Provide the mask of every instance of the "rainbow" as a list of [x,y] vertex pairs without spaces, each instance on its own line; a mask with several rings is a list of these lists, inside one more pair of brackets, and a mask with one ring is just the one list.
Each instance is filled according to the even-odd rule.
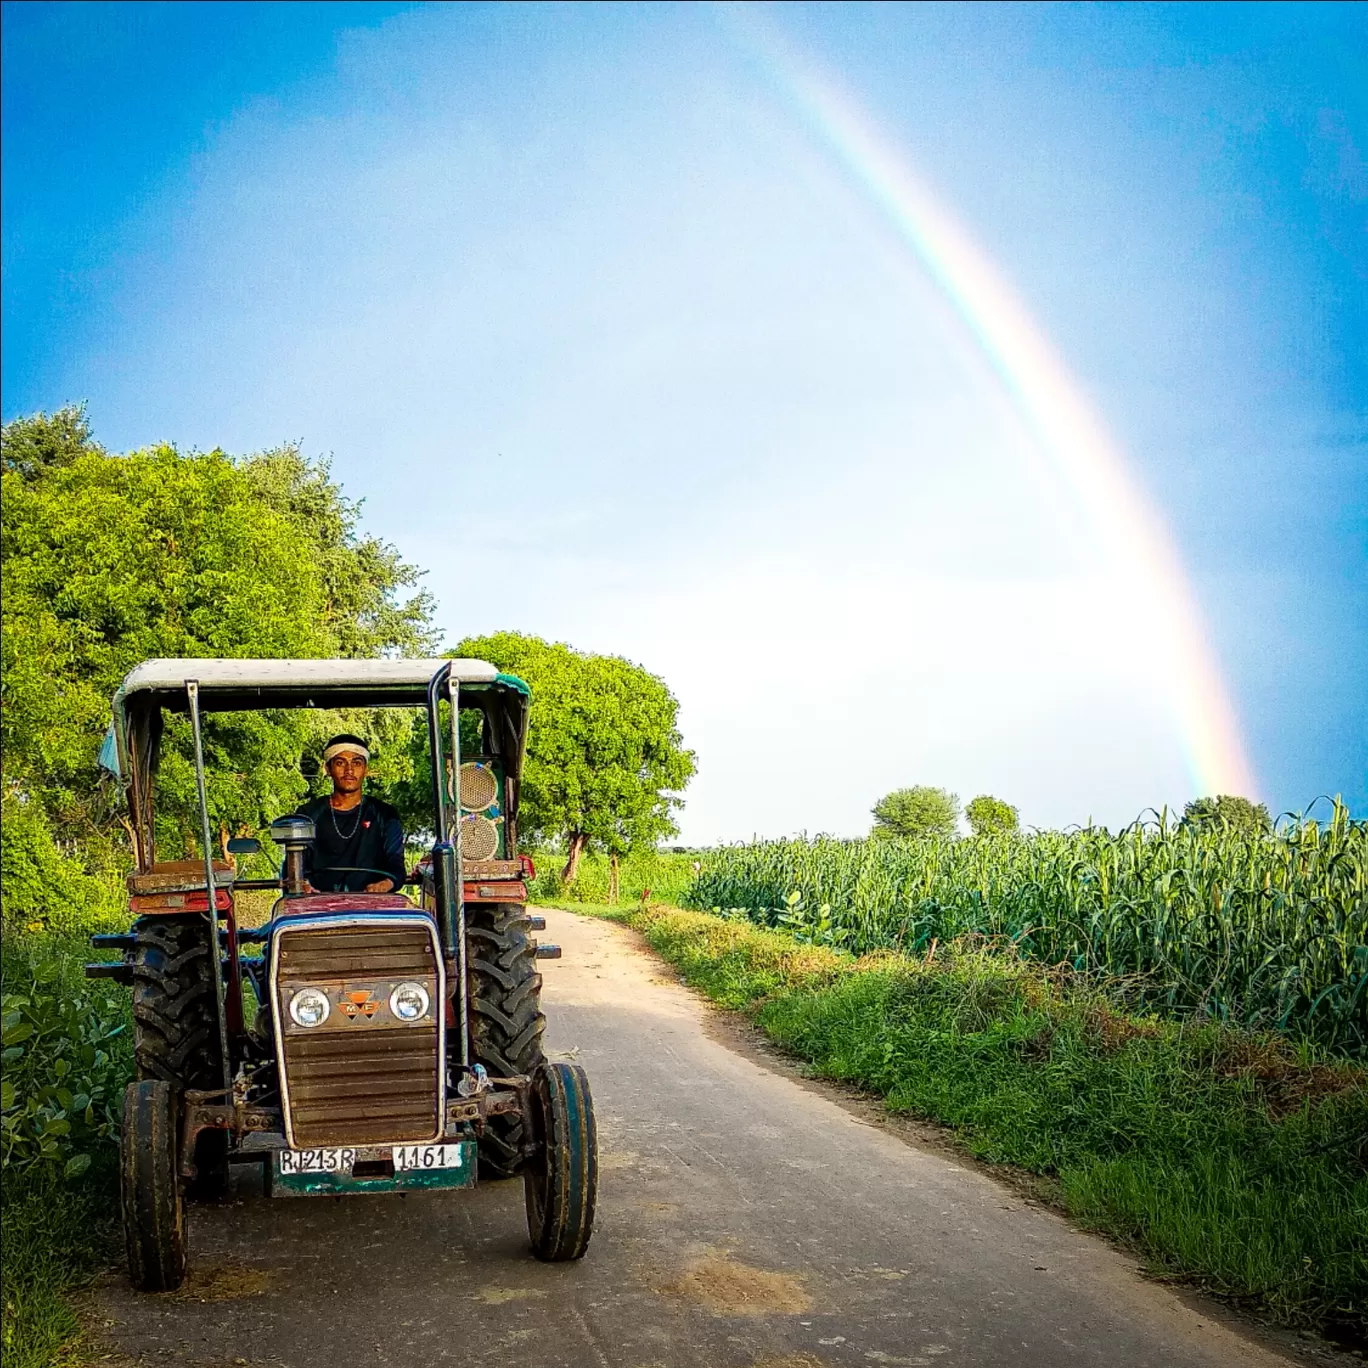
[[1194,794],[1231,793],[1255,797],[1257,788],[1233,706],[1182,562],[1166,523],[1133,478],[1122,453],[1084,397],[1079,386],[1007,282],[954,217],[872,125],[853,98],[796,51],[749,6],[718,5],[714,12],[812,137],[872,201],[936,284],[965,326],[1047,460],[1072,490],[1101,536],[1116,573],[1142,594],[1149,642],[1175,718]]

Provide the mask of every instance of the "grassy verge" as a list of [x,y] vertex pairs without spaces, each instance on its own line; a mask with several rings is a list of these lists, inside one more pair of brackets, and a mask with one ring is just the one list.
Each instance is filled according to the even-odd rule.
[[722,1006],[747,1011],[768,1035],[826,1076],[873,1089],[894,1109],[946,1123],[971,1154],[1054,1178],[1066,1210],[1083,1225],[1118,1238],[1142,1254],[1152,1269],[1241,1301],[1286,1324],[1319,1324],[1358,1341],[1368,1328],[1368,1070],[1264,1036],[1124,1014],[1100,989],[978,942],[957,943],[927,959],[881,954],[856,958],[744,922],[662,906],[611,908],[571,903],[569,909],[633,925],[686,980]]
[[3,1328],[0,1338],[6,1368],[51,1368],[65,1362],[78,1362],[81,1327],[68,1296],[109,1260],[114,1249],[113,1229],[118,1213],[117,1174],[112,1160],[89,1169],[78,1186],[51,1180],[19,1184],[7,1179],[0,1228],[4,1252]]
[[3,1168],[0,1172],[0,1238],[3,1242],[3,1295],[0,1305],[0,1351],[6,1368],[42,1368],[70,1361],[79,1351],[80,1327],[67,1295],[111,1258],[118,1215],[116,1136],[118,1102],[131,1068],[127,1038],[127,991],[113,985],[85,980],[80,970],[90,948],[81,933],[40,927],[32,931],[4,930],[3,941],[4,1072],[3,1091]]

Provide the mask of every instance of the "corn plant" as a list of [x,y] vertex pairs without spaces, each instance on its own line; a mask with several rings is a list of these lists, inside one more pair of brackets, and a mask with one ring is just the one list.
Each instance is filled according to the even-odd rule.
[[1290,818],[1273,834],[1190,828],[1161,813],[1114,834],[1104,829],[922,840],[786,840],[724,847],[709,853],[683,900],[688,907],[739,910],[752,920],[861,953],[882,948],[924,954],[932,943],[972,934],[1012,942],[1027,956],[1120,981],[1141,1010],[1212,1017],[1254,1029],[1276,1029],[1360,1057],[1368,1053],[1368,827],[1336,801],[1328,823]]

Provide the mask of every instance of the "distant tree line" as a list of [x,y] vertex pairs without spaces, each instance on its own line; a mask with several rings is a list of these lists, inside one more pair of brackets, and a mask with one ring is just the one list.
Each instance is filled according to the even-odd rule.
[[[913,786],[896,790],[882,797],[873,807],[874,826],[871,834],[876,837],[911,839],[954,836],[959,828],[960,808],[958,796],[945,789],[931,786]],[[988,795],[980,795],[965,805],[964,814],[974,835],[1013,833],[1019,830],[1019,817],[1017,809],[1004,801]]]
[[[896,789],[878,800],[873,809],[873,837],[913,839],[954,836],[958,829],[960,810],[958,796],[945,789],[927,785]],[[1224,829],[1251,834],[1271,833],[1273,825],[1267,806],[1239,796],[1222,795],[1197,799],[1186,803],[1181,824],[1194,829]],[[1012,834],[1020,831],[1018,808],[990,795],[979,795],[963,807],[973,836]]]

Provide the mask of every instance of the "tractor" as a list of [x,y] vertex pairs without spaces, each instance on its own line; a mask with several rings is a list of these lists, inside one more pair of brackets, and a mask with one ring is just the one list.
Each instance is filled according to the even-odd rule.
[[[527,684],[478,659],[149,660],[131,671],[115,694],[110,738],[101,757],[125,793],[136,870],[127,878],[131,926],[126,933],[91,937],[97,948],[122,954],[85,970],[131,987],[136,1072],[124,1095],[121,1137],[121,1200],[131,1281],[140,1291],[173,1291],[184,1278],[187,1261],[185,1201],[224,1195],[232,1164],[260,1163],[269,1196],[355,1195],[470,1188],[481,1178],[522,1178],[532,1253],[548,1262],[578,1259],[587,1251],[594,1217],[598,1161],[593,1103],[582,1067],[545,1059],[538,961],[561,953],[533,937],[545,924],[527,911],[531,860],[517,852],[518,801],[529,705]],[[392,892],[316,892],[306,878],[315,824],[296,812],[271,822],[272,877],[239,877],[238,859],[262,854],[258,838],[238,835],[215,851],[206,788],[202,719],[207,712],[380,708],[423,709],[431,769],[431,847]],[[154,814],[158,762],[167,712],[188,715],[199,825],[197,858],[158,860]],[[234,896],[250,889],[276,893],[263,926],[239,925]],[[480,751],[462,757],[462,716]]]

